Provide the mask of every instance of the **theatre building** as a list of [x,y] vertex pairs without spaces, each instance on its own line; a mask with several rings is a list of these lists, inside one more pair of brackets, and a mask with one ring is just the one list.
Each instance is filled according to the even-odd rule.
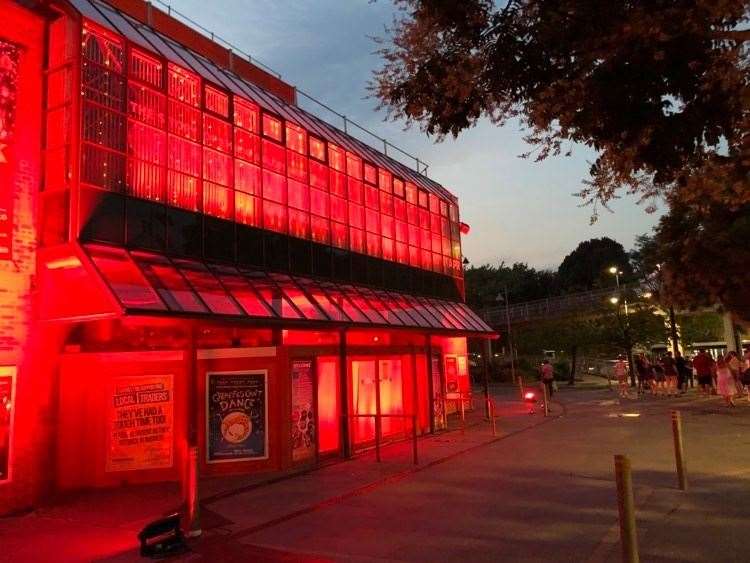
[[458,199],[438,183],[297,106],[295,87],[142,0],[0,0],[0,409],[0,514],[35,506],[59,492],[183,479],[189,449],[197,447],[201,477],[287,471],[357,454],[379,439],[385,442],[441,431],[446,421],[446,397],[469,391],[465,339],[496,336],[464,303]]

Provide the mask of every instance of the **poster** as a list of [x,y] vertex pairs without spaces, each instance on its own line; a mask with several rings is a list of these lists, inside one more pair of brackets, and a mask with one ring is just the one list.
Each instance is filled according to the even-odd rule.
[[436,430],[442,430],[446,428],[446,423],[445,400],[443,393],[443,388],[441,364],[442,357],[438,354],[433,354],[431,358],[432,383],[433,395],[433,411],[434,425]]
[[14,387],[15,381],[15,367],[0,367],[0,483],[6,482],[10,481],[11,457],[11,448],[13,424],[14,405],[15,391]]
[[154,376],[121,376],[113,378],[109,409],[108,426],[109,440],[106,465],[107,472],[168,468],[173,465],[173,418],[174,404],[172,375],[156,375]]
[[294,360],[292,364],[291,374],[292,380],[292,413],[291,420],[292,458],[294,462],[310,460],[316,456],[316,416],[314,398],[313,360]]
[[212,463],[268,459],[268,417],[267,370],[227,372],[207,372],[207,462]]
[[0,260],[12,260],[12,210],[13,206],[12,179],[12,153],[16,111],[19,62],[19,47],[0,39]]

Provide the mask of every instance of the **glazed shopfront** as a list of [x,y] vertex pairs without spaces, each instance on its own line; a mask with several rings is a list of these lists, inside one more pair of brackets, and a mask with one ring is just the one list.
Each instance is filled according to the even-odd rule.
[[[0,327],[1,460],[4,509],[35,503],[49,491],[182,479],[190,447],[198,446],[201,475],[279,471],[357,453],[375,443],[438,431],[445,423],[445,395],[468,391],[466,337],[493,338],[492,330],[464,304],[458,200],[442,186],[298,107],[294,88],[147,4],[138,1],[0,2],[17,31],[0,31],[0,76],[7,95],[1,100],[3,153],[0,210],[0,277],[9,289],[0,298],[12,321]],[[44,437],[36,444],[29,437],[33,429]]]

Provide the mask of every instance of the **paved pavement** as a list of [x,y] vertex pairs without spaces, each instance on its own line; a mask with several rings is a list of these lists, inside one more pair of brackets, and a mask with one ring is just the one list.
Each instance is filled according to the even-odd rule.
[[[693,394],[681,398],[620,400],[609,389],[569,389],[563,385],[549,417],[530,415],[516,399],[516,390],[499,387],[492,391],[498,402],[498,436],[494,436],[478,412],[471,416],[466,432],[455,431],[420,440],[420,465],[412,466],[410,444],[397,444],[384,449],[380,465],[369,455],[262,486],[256,480],[241,478],[203,484],[203,534],[182,561],[307,561],[330,560],[367,561],[401,560],[406,561],[616,561],[620,559],[612,457],[616,452],[629,455],[633,464],[641,561],[745,561],[750,511],[750,406],[744,399],[733,411],[721,405],[719,398],[699,398]],[[21,518],[0,520],[0,561],[88,560],[135,561],[134,535],[145,521],[171,509],[176,499],[176,488],[140,488],[129,491],[78,497]],[[683,412],[690,489],[685,493],[676,489],[669,411],[675,407]]]

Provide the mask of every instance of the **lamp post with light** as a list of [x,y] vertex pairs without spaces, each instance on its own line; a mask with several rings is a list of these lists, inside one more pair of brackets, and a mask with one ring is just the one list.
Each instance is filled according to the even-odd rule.
[[624,307],[625,317],[624,335],[628,364],[628,369],[630,377],[631,387],[636,387],[635,373],[633,368],[632,345],[629,320],[629,310],[627,297],[624,296],[620,285],[620,276],[623,272],[615,266],[608,268],[609,273],[615,276],[618,295],[610,298],[610,303],[619,307],[619,303],[622,298]]

